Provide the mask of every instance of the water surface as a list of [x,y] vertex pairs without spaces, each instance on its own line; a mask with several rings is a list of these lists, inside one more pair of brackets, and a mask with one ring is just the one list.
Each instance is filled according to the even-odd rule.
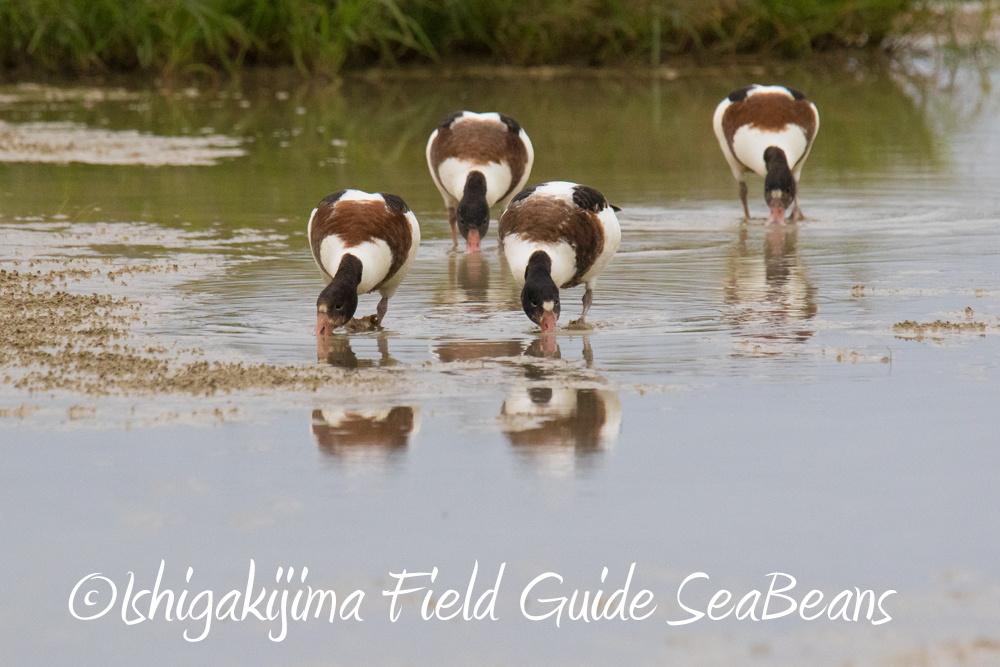
[[[240,137],[246,154],[204,166],[4,165],[0,227],[3,268],[27,268],[27,261],[179,262],[185,270],[119,280],[105,291],[141,300],[149,309],[138,338],[204,350],[206,358],[277,364],[329,364],[387,380],[367,388],[330,386],[313,393],[259,391],[207,397],[32,394],[0,386],[3,465],[0,529],[6,550],[0,602],[5,663],[99,665],[124,660],[140,664],[663,664],[844,664],[995,664],[1000,610],[996,425],[1000,308],[997,160],[1000,156],[1000,116],[992,73],[930,59],[885,64],[848,60],[692,73],[673,80],[626,77],[385,79],[298,88],[268,83],[218,89],[71,92],[24,86],[3,91],[0,119],[13,123],[76,122],[88,127],[163,135]],[[453,253],[445,212],[425,167],[423,145],[441,115],[455,108],[505,111],[527,128],[538,155],[530,182],[564,178],[596,187],[622,209],[622,247],[597,287],[590,332],[563,332],[547,343],[518,308],[518,293],[496,248],[495,219],[481,255]],[[416,212],[424,239],[414,269],[390,303],[385,332],[336,336],[318,351],[310,315],[321,284],[303,235],[309,211],[328,192],[347,187],[395,192]],[[89,623],[72,620],[65,604],[75,582],[93,571],[148,589],[165,559],[165,585],[194,591],[244,588],[250,558],[268,586],[278,567],[308,568],[312,585],[368,592],[364,623],[294,623],[283,643],[267,641],[268,624],[217,622],[204,642],[188,644],[177,621],[124,626],[116,611]],[[711,114],[721,97],[752,80],[780,81],[807,92],[821,110],[822,127],[802,180],[800,199],[809,221],[782,229],[741,223],[738,192],[711,132]],[[702,570],[712,578],[685,589],[702,609],[716,589],[766,590],[772,571],[795,575],[797,590],[891,589],[892,623],[705,621],[675,628],[665,622],[685,617],[673,598],[683,577]],[[624,623],[532,623],[519,614],[518,593],[535,575],[554,569],[566,578],[565,591],[599,588],[602,567],[610,569],[605,591],[619,587],[635,561],[635,587],[654,591],[659,607],[650,620]],[[483,583],[507,563],[495,622],[420,622],[416,603],[391,625],[381,590],[392,585],[388,572],[441,570],[436,585],[464,590],[477,559]],[[894,331],[905,320],[985,323],[982,333]],[[563,321],[577,317],[582,290],[563,292]],[[750,180],[751,211],[763,217],[762,182]]]

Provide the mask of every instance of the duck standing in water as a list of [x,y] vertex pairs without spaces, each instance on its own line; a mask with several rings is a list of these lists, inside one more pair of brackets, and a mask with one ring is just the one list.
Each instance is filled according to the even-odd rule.
[[780,86],[763,86],[754,84],[746,88],[733,92],[717,106],[714,116],[714,130],[726,159],[738,184],[746,218],[750,218],[747,197],[746,173],[752,171],[765,178],[765,199],[770,209],[769,223],[784,223],[786,213],[794,207],[790,221],[795,222],[803,218],[798,202],[798,185],[802,167],[809,154],[819,126],[818,110],[802,93]]
[[621,234],[616,212],[618,208],[610,205],[601,193],[589,187],[567,182],[551,182],[523,190],[515,196],[499,220],[499,240],[515,281],[522,286],[521,297],[522,308],[528,317],[540,327],[543,333],[554,332],[560,312],[559,288],[586,284],[582,314],[577,323],[582,324],[593,300],[593,290],[597,279],[618,249]]
[[428,166],[435,184],[440,192],[448,209],[453,241],[457,246],[457,229],[467,241],[466,252],[477,252],[489,226],[490,207],[499,201],[504,201],[524,187],[528,179],[534,158],[533,147],[527,134],[514,119],[495,112],[479,114],[467,111],[457,111],[447,115],[430,137],[426,149]]
[[385,193],[370,194],[357,190],[342,190],[325,197],[309,217],[308,234],[313,257],[326,284],[317,301],[316,335],[329,335],[333,329],[344,325],[352,319],[358,304],[358,295],[378,290],[382,297],[378,304],[375,323],[379,327],[387,309],[388,301],[412,266],[420,241],[420,231],[417,219],[400,197]]

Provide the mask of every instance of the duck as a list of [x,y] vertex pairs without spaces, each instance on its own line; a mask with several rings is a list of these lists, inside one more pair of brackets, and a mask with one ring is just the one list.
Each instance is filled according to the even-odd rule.
[[421,239],[418,220],[400,196],[386,193],[368,193],[358,190],[349,189],[335,192],[323,199],[311,213],[308,224],[308,236],[313,258],[326,284],[317,301],[316,335],[328,335],[351,320],[356,312],[359,296],[377,290],[381,296],[375,317],[375,326],[379,328],[388,308],[388,302],[412,266]]
[[796,222],[804,218],[798,202],[798,186],[802,168],[810,152],[819,127],[818,109],[802,92],[778,85],[766,86],[754,84],[733,92],[717,106],[713,122],[714,130],[723,153],[737,181],[746,219],[750,219],[745,174],[752,171],[765,178],[765,200],[770,210],[768,224],[785,224],[785,214],[791,210],[791,221]]
[[513,119],[497,112],[477,113],[466,111],[457,111],[447,114],[430,136],[426,149],[426,157],[431,176],[447,207],[454,246],[458,246],[457,231],[466,239],[466,253],[478,252],[490,223],[490,207],[500,201],[505,206],[512,195],[522,189],[527,183],[534,159],[532,143],[524,129]]
[[616,214],[621,209],[611,205],[600,192],[587,186],[565,181],[555,181],[522,190],[512,200],[498,222],[500,244],[515,281],[521,288],[521,305],[526,315],[546,333],[554,332],[560,313],[560,289],[584,284],[583,312],[576,324],[583,324],[593,301],[593,292],[598,276],[603,272],[619,247],[621,235],[620,226]]

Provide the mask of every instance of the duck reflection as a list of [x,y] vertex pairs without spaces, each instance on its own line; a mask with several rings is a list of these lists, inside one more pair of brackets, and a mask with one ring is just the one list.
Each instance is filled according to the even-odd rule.
[[452,362],[511,357],[517,357],[521,355],[523,350],[523,343],[517,340],[501,341],[482,341],[450,340],[446,339],[437,341],[433,347],[433,352],[441,362]]
[[[524,379],[510,389],[500,410],[501,431],[520,454],[540,467],[552,472],[567,472],[573,470],[578,463],[612,446],[621,428],[622,410],[617,391],[599,384],[603,381],[591,372],[583,371],[577,366],[562,368],[543,362],[529,362],[522,365]],[[523,354],[541,359],[560,360],[563,352],[552,335],[542,335],[530,344]],[[589,368],[594,358],[588,337],[584,337],[584,358]]]
[[343,408],[317,409],[312,411],[311,429],[319,450],[325,454],[351,462],[382,462],[401,455],[408,447],[410,438],[419,431],[420,421],[419,407],[407,406],[393,406],[379,409],[348,410]]
[[584,458],[613,446],[620,430],[622,417],[621,403],[616,391],[606,388],[564,386],[554,383],[532,383],[511,388],[501,408],[500,415],[501,429],[511,444],[523,455],[544,467],[557,470],[574,468],[578,458]]
[[475,313],[496,312],[520,307],[512,279],[504,257],[500,254],[482,252],[468,254],[452,253],[448,255],[448,281],[440,301],[445,304],[453,305],[462,304],[463,308]]
[[[742,225],[729,264],[725,290],[725,302],[729,309],[728,319],[737,334],[763,344],[778,344],[790,342],[803,342],[815,334],[815,327],[808,322],[817,314],[816,289],[811,283],[799,253],[797,225],[767,227],[764,238],[763,263],[748,247],[749,228]],[[757,350],[775,354],[778,350],[769,348]]]
[[389,355],[387,336],[381,334],[377,339],[377,346],[380,356],[378,360],[359,358],[352,348],[349,335],[337,334],[330,336],[317,336],[317,359],[330,365],[347,369],[356,369],[393,366],[399,363]]
[[538,336],[525,350],[524,355],[538,358],[561,359],[561,349],[558,343],[557,336],[553,334],[546,334]]

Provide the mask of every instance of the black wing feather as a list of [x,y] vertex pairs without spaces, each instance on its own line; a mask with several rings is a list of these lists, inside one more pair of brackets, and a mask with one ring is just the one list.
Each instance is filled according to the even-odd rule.
[[336,203],[346,192],[346,190],[339,190],[329,195],[322,200],[317,207],[327,205],[332,205]]
[[410,210],[404,201],[400,196],[392,194],[381,192],[379,193],[385,201],[386,205],[389,210],[402,213],[406,213]]
[[592,188],[581,185],[574,187],[573,202],[579,207],[583,209],[595,212],[600,212],[609,205],[603,194]]
[[525,188],[512,198],[510,203],[513,204],[528,198],[535,192],[537,186],[530,186],[532,187]]

